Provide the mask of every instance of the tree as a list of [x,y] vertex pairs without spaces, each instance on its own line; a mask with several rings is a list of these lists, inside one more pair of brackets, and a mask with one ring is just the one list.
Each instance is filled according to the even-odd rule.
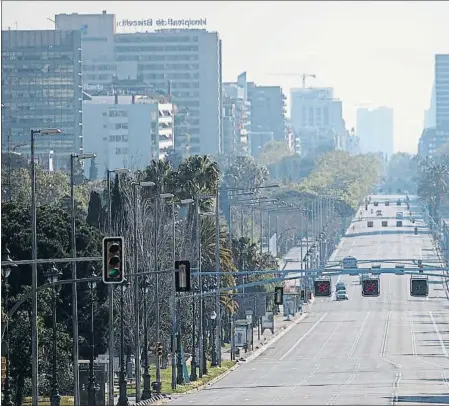
[[89,179],[90,181],[94,181],[97,180],[98,176],[98,168],[96,162],[96,158],[92,158],[94,159],[91,159],[89,171]]
[[282,160],[284,158],[293,155],[292,151],[289,148],[285,142],[273,141],[265,144],[263,148],[260,152],[256,160],[259,165],[263,166],[267,166],[275,164]]
[[[71,218],[68,212],[54,205],[40,205],[37,211],[37,234],[39,258],[62,258],[70,256],[71,244]],[[2,204],[2,248],[9,247],[13,259],[31,259],[31,240],[30,205],[20,204],[16,200]],[[14,372],[19,399],[25,390],[27,381],[31,373],[29,366],[30,362],[29,351],[30,321],[31,302],[29,298],[20,307],[11,320],[13,347],[15,352],[11,367]],[[65,284],[58,295],[58,340],[60,363],[61,389],[63,393],[71,387],[70,369],[72,320],[71,299],[71,286]],[[86,224],[82,218],[76,218],[77,236],[77,256],[99,256],[101,249],[101,235],[99,231]],[[41,348],[51,348],[51,337],[49,330],[51,325],[49,292],[44,289],[39,295],[38,310]],[[31,283],[31,266],[23,265],[14,269],[9,278],[11,299],[11,305],[29,291]],[[96,335],[103,338],[97,341],[96,351],[103,352],[106,348],[104,323],[95,323]],[[85,292],[78,287],[79,315],[88,314],[88,299]],[[86,353],[88,349],[86,342],[90,329],[85,325],[80,324],[80,352]],[[77,264],[77,275],[80,279],[91,275],[90,263],[83,262]],[[50,265],[38,265],[38,285],[41,286],[47,283],[45,274]],[[69,262],[56,265],[63,273],[62,278],[71,280],[71,268]],[[47,364],[51,358],[46,352],[42,360],[42,374],[49,370]],[[99,308],[106,298],[104,286],[99,284]],[[21,341],[27,337],[26,342]]]

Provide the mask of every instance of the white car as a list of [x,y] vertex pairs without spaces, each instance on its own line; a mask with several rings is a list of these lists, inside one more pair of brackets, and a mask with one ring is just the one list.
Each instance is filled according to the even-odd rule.
[[346,292],[347,291],[342,289],[337,291],[336,292],[336,299],[337,301],[344,300],[348,300],[348,296]]

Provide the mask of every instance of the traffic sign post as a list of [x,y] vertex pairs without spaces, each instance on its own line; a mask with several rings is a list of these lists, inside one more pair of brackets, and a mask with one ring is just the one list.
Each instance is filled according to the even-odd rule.
[[316,297],[327,297],[331,296],[331,281],[329,280],[318,280],[314,281],[314,292]]
[[413,278],[413,276],[410,280],[410,292],[411,296],[419,296],[423,297],[428,296],[428,282],[427,278]]
[[362,281],[362,295],[365,296],[372,297],[379,296],[380,294],[380,279],[376,278],[367,278]]

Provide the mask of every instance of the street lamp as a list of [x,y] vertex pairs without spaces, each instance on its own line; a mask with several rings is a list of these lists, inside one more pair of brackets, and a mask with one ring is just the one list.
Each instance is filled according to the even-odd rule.
[[144,350],[143,354],[144,368],[143,380],[144,386],[141,398],[141,400],[147,400],[151,398],[151,378],[149,372],[148,347],[148,324],[147,303],[150,285],[148,276],[145,276],[143,281],[142,286],[144,293]]
[[[140,402],[141,392],[141,383],[140,346],[140,295],[139,276],[137,276],[134,285],[134,293],[135,299],[134,303],[135,323],[136,348],[135,353],[135,367],[136,389],[136,402]],[[133,182],[134,194],[133,237],[133,243],[134,247],[133,252],[134,268],[134,272],[138,274],[138,264],[139,266],[138,255],[137,227],[138,219],[138,194],[139,188],[146,187],[154,187],[156,183],[149,181],[142,181],[140,182]]]
[[129,404],[127,394],[127,384],[125,372],[124,346],[124,292],[128,286],[128,282],[126,278],[120,286],[121,290],[120,303],[120,314],[121,312],[120,321],[120,366],[119,389],[119,397],[117,405],[120,406],[128,406]]
[[[108,306],[109,308],[109,348],[108,383],[108,387],[109,399],[108,397],[109,406],[114,406],[114,355],[115,351],[114,328],[114,319],[113,315],[114,311],[113,299],[114,295],[114,285],[110,284],[108,292],[109,302]],[[118,168],[110,171],[108,168],[106,172],[107,178],[108,213],[108,234],[112,236],[112,201],[111,196],[110,175],[113,173],[117,174],[130,173],[131,171],[125,168]]]
[[[159,225],[158,222],[159,200],[167,199],[175,197],[170,193],[162,193],[157,196],[155,200],[154,223],[154,250],[155,248],[154,256],[155,263],[156,281],[155,294],[156,304],[156,341],[160,343],[160,319],[159,296],[159,276],[158,269],[159,271],[158,239],[158,229]],[[156,363],[156,382],[159,384],[156,386],[158,395],[160,393],[161,373],[161,361],[159,356]]]
[[61,397],[59,393],[59,387],[57,377],[57,326],[56,309],[57,301],[56,286],[55,284],[62,273],[56,268],[55,264],[53,264],[51,270],[47,274],[47,278],[52,287],[53,298],[52,303],[52,316],[53,338],[53,345],[52,380],[51,401],[51,406],[59,406]]
[[95,390],[95,386],[94,361],[95,350],[94,331],[94,293],[96,286],[96,281],[97,275],[95,274],[95,270],[92,266],[92,273],[90,282],[88,282],[90,291],[91,311],[91,318],[90,335],[91,333],[89,368],[88,396],[88,406],[96,406]]
[[215,311],[213,311],[210,317],[212,321],[212,353],[211,366],[213,367],[217,366],[217,352],[215,336],[216,332],[216,321],[217,315]]
[[[78,317],[77,294],[77,285],[76,281],[77,277],[77,272],[76,261],[72,261],[72,277],[73,281],[72,286],[72,317],[73,339],[73,362],[74,384],[74,404],[80,404],[79,381],[79,348],[78,344],[79,340],[78,335]],[[76,221],[75,210],[74,181],[74,163],[75,159],[82,160],[95,158],[97,154],[87,153],[81,154],[71,154],[70,165],[70,183],[71,205],[71,250],[72,258],[76,258]]]
[[[5,347],[6,345],[6,367],[5,371],[4,392],[4,397],[3,401],[6,406],[13,406],[13,403],[11,399],[11,392],[10,388],[9,375],[10,358],[9,337],[9,317],[8,313],[9,309],[9,287],[8,278],[11,272],[11,267],[17,267],[17,264],[13,263],[3,268],[2,269],[2,275],[5,281],[5,301],[4,305],[6,318],[6,326],[5,330],[6,340]],[[4,261],[12,262],[9,249],[5,247],[4,254]]]
[[38,283],[37,276],[37,263],[35,262],[37,259],[37,214],[36,191],[35,155],[35,135],[54,135],[63,133],[60,129],[41,129],[37,130],[30,130],[31,146],[31,202],[32,244],[32,321],[31,325],[32,329],[32,406],[38,406],[38,333],[37,310],[38,305],[37,290]]
[[203,291],[202,279],[201,272],[202,257],[201,250],[201,217],[207,217],[215,216],[215,212],[205,212],[201,213],[198,204],[197,208],[198,220],[198,240],[199,276],[200,302],[200,315],[199,313],[200,327],[199,352],[200,358],[200,378],[205,374],[207,374],[207,363],[205,354],[204,335],[204,299],[202,295]]

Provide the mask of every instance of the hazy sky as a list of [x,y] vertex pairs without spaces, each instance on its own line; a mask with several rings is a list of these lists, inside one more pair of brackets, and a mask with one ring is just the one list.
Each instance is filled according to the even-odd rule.
[[355,126],[355,113],[358,105],[384,105],[394,108],[395,120],[395,150],[416,152],[418,140],[422,130],[424,111],[430,105],[435,53],[449,53],[449,1],[404,1],[400,2],[364,1],[336,2],[228,1],[184,1],[180,2],[160,1],[107,1],[2,1],[2,29],[54,29],[54,24],[46,19],[58,13],[99,13],[103,10],[116,14],[117,19],[164,18],[207,18],[207,29],[219,32],[223,42],[223,80],[234,81],[239,73],[247,71],[248,79],[262,85],[281,85],[288,96],[288,88],[301,86],[301,78],[292,76],[273,76],[272,73],[315,73],[318,79],[308,82],[315,85],[334,87],[336,96],[343,101],[344,115],[348,128]]

